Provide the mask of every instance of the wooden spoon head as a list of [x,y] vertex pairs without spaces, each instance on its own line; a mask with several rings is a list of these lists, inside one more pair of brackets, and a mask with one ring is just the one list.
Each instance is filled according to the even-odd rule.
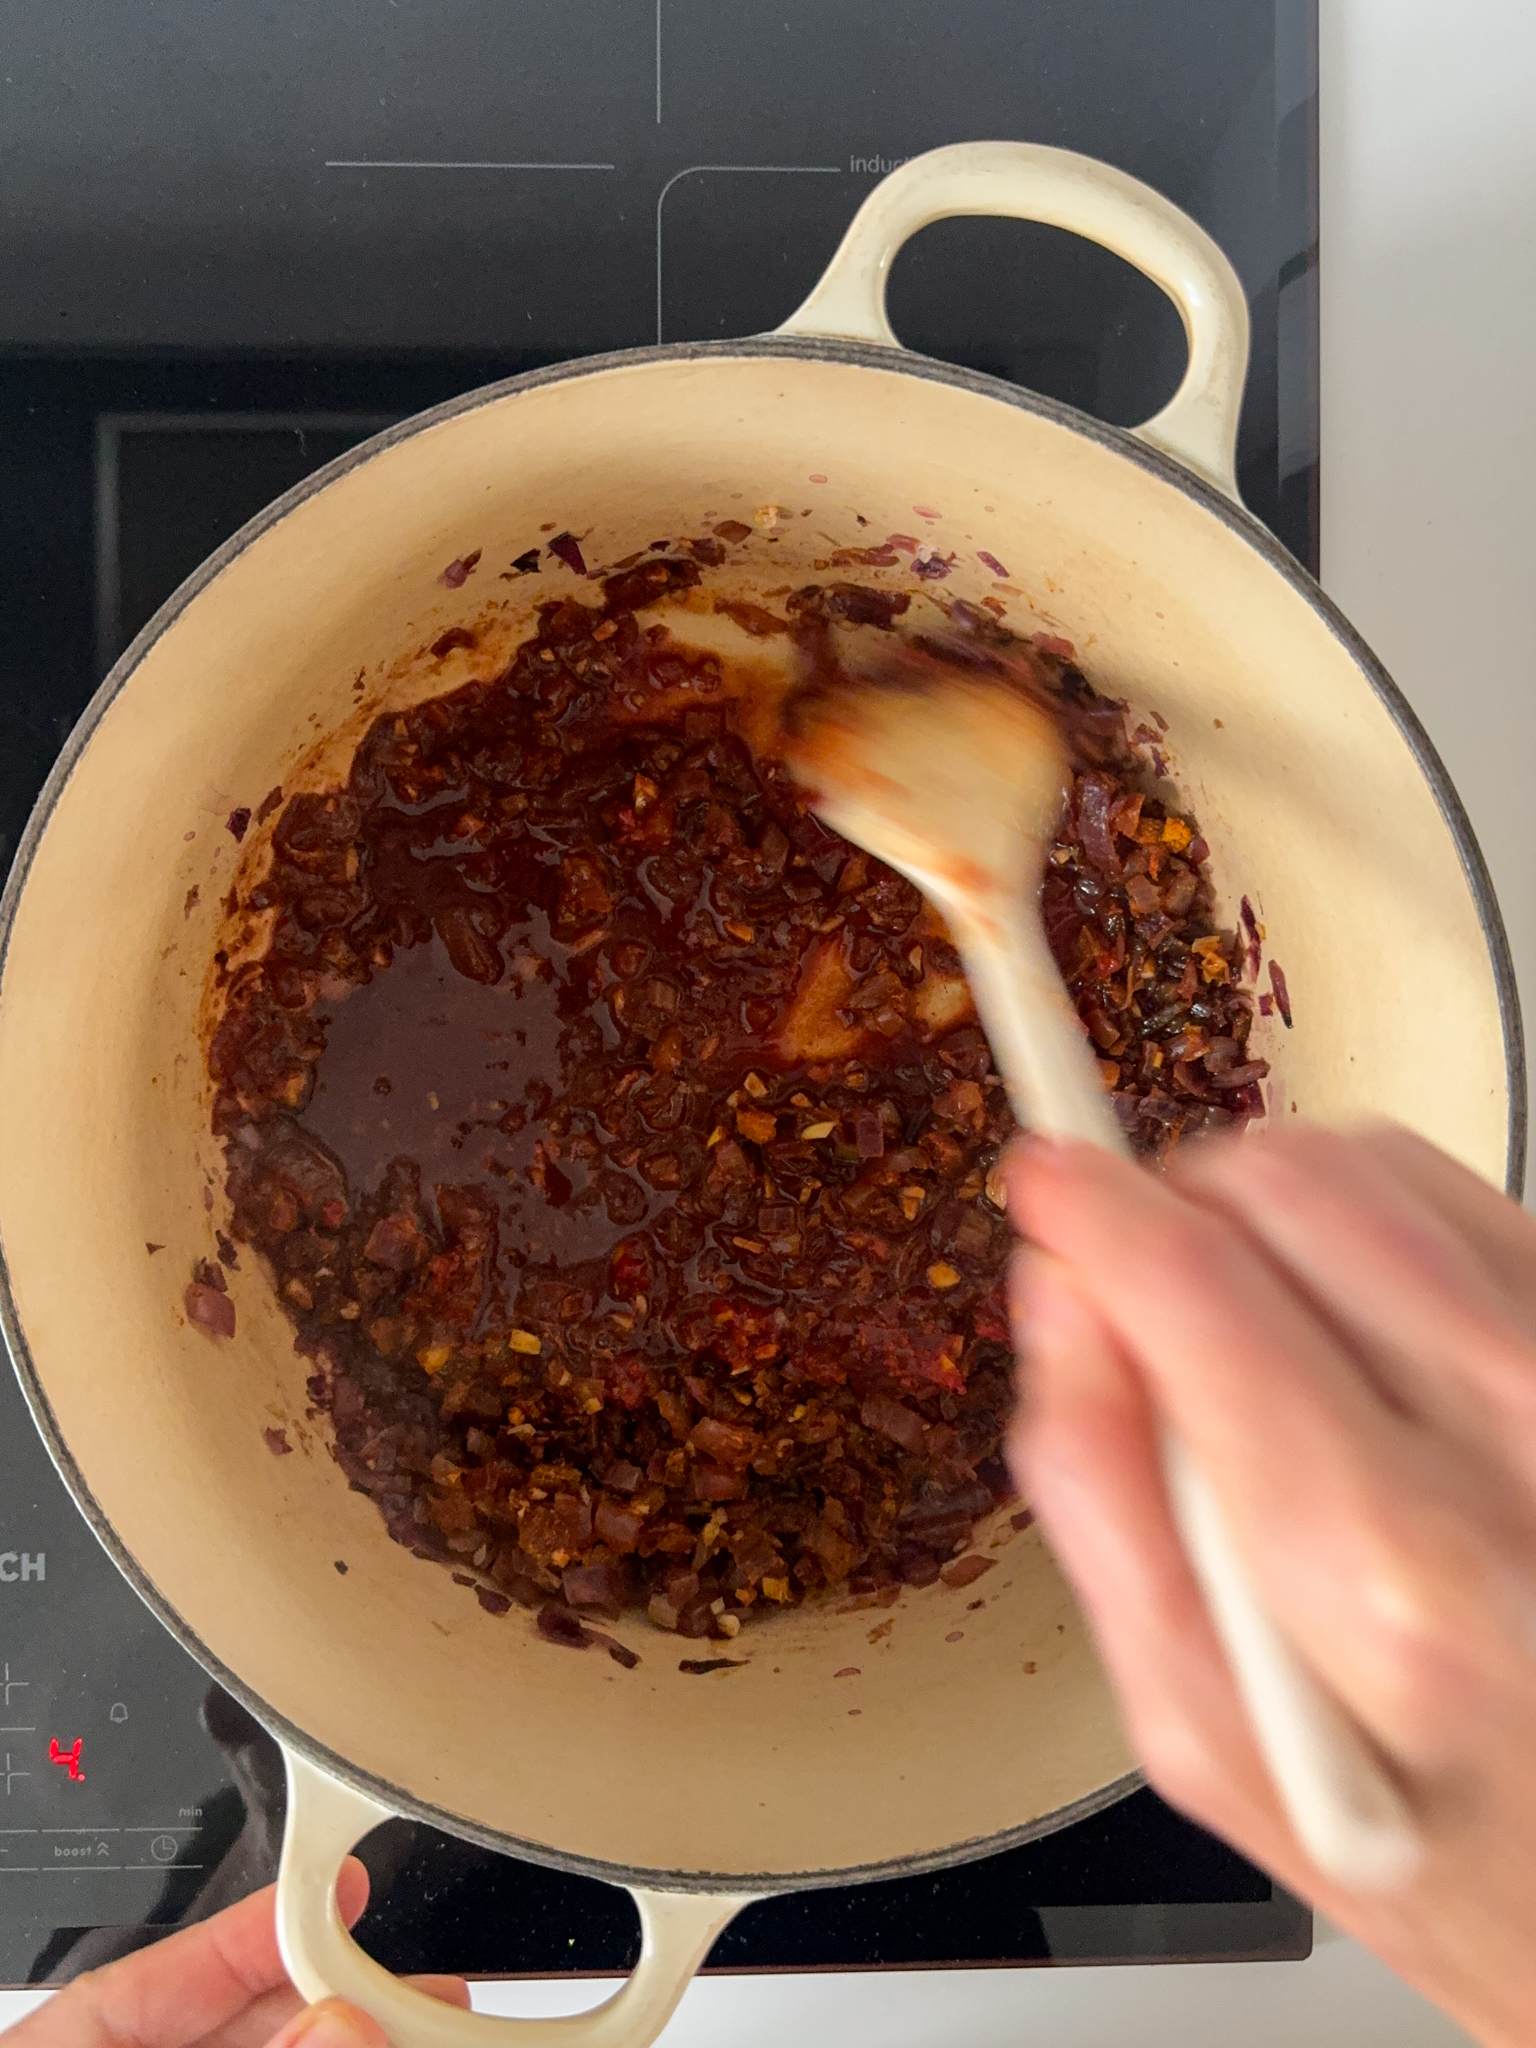
[[784,749],[792,771],[812,794],[813,807],[834,829],[912,878],[941,908],[962,898],[978,902],[999,894],[1015,897],[1031,889],[1071,783],[1065,752],[1050,709],[996,663],[951,662],[943,648],[881,636],[882,645],[860,647],[863,673],[851,672],[839,656],[839,675],[830,688],[802,706],[801,727]]

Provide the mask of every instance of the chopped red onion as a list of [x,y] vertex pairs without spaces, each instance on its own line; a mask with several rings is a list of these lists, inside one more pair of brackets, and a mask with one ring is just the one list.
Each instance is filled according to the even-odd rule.
[[536,1624],[539,1632],[546,1640],[570,1647],[585,1648],[593,1639],[590,1633],[569,1609],[548,1603],[538,1611]]
[[439,580],[445,587],[456,589],[462,587],[481,559],[482,550],[476,549],[471,553],[450,563],[442,573]]
[[626,1669],[634,1669],[641,1661],[639,1654],[604,1631],[589,1627],[586,1631],[589,1640],[606,1649],[612,1659]]
[[863,1161],[883,1157],[885,1147],[884,1123],[878,1111],[870,1109],[859,1110],[854,1119],[855,1137],[858,1155]]
[[1292,1028],[1293,1022],[1291,1006],[1286,978],[1284,972],[1275,961],[1271,958],[1268,968],[1276,1005],[1287,1029]]
[[190,1321],[215,1336],[232,1337],[235,1332],[235,1305],[226,1293],[200,1281],[193,1281],[187,1288],[185,1294],[185,1308]]
[[567,530],[555,536],[548,544],[548,552],[561,561],[580,577],[589,574],[578,540]]

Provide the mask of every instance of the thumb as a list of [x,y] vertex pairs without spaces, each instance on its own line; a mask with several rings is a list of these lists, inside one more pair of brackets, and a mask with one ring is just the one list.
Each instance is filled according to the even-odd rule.
[[390,2048],[388,2037],[376,2021],[357,2007],[338,1998],[327,1998],[300,2010],[270,2041],[267,2048]]
[[[268,2042],[265,2048],[389,2048],[388,2037],[378,2023],[360,2009],[342,1999],[331,1997],[312,2004],[293,2016]],[[470,2003],[468,1988],[462,1978],[438,1975],[411,1975],[401,1981],[447,2005],[469,2010]]]

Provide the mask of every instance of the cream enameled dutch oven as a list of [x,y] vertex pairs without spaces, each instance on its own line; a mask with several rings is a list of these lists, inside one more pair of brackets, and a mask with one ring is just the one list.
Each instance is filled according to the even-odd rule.
[[[1082,1623],[1035,1533],[983,1532],[998,1561],[979,1612],[943,1587],[905,1593],[883,1640],[869,1611],[805,1608],[742,1632],[743,1667],[699,1678],[644,1621],[625,1626],[640,1667],[554,1648],[395,1545],[306,1421],[305,1365],[260,1274],[235,1275],[238,1336],[222,1343],[185,1324],[181,1291],[223,1212],[202,1055],[223,896],[262,865],[270,823],[238,846],[224,826],[231,808],[338,775],[372,716],[496,667],[553,591],[585,589],[569,569],[498,580],[540,534],[569,528],[593,565],[731,519],[754,530],[709,583],[748,597],[811,578],[833,548],[908,531],[956,559],[942,595],[980,599],[1007,565],[1009,618],[1071,637],[1095,686],[1165,718],[1170,769],[1201,820],[1229,909],[1247,893],[1287,979],[1295,1027],[1259,1026],[1273,1069],[1272,1117],[1397,1116],[1502,1185],[1520,1179],[1524,1093],[1509,955],[1485,871],[1448,778],[1388,677],[1311,581],[1237,502],[1232,457],[1248,339],[1242,291],[1217,247],[1161,197],[1109,167],[1043,147],[975,143],[905,164],[870,196],[807,304],[771,336],[609,355],[518,378],[420,416],[334,462],[241,531],[157,615],[104,682],[39,801],[5,895],[0,1016],[0,1208],[4,1329],[39,1427],[96,1534],[168,1629],[284,1743],[292,1791],[279,1899],[284,1954],[305,1994],[339,1990],[379,2015],[401,2047],[484,2042],[641,2044],[655,2037],[718,1929],[753,1895],[936,1867],[1038,1836],[1121,1796],[1133,1770]],[[953,214],[1017,215],[1085,233],[1145,270],[1181,308],[1190,364],[1173,402],[1135,434],[899,348],[882,311],[890,261],[914,230]],[[575,2020],[493,2021],[432,2006],[361,1955],[334,1914],[333,1879],[344,1852],[391,1812],[631,1888],[646,1928],[641,1964],[613,2000]],[[480,644],[435,658],[430,647],[452,623],[474,623]],[[278,1422],[303,1454],[272,1457],[261,1431]]]

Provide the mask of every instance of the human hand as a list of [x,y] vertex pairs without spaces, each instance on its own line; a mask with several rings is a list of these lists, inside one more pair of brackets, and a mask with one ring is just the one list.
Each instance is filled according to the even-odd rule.
[[[1024,1236],[1013,1279],[1022,1399],[1009,1442],[1010,1464],[1089,1617],[1133,1746],[1160,1792],[1312,1901],[1492,2048],[1536,2044],[1536,1220],[1409,1132],[1384,1127],[1350,1138],[1308,1129],[1190,1148],[1161,1178],[1089,1147],[1024,1143],[1007,1162],[1009,1216]],[[1159,1423],[1181,1436],[1212,1484],[1266,1606],[1303,1659],[1347,1707],[1400,1776],[1427,1849],[1421,1870],[1395,1895],[1365,1897],[1329,1885],[1297,1846],[1270,1782],[1172,1522],[1157,1455]]]
[[[70,1983],[44,2006],[4,2033],[5,2048],[300,2048],[388,2048],[386,2034],[369,2016],[337,1999],[307,2006],[289,1982],[278,1951],[272,1886],[206,1920]],[[348,1858],[338,1881],[338,1906],[348,1927],[361,1915],[368,1898],[368,1875],[357,1858]],[[467,2008],[469,1995],[461,1979],[418,1976],[408,1981],[446,2003]]]

